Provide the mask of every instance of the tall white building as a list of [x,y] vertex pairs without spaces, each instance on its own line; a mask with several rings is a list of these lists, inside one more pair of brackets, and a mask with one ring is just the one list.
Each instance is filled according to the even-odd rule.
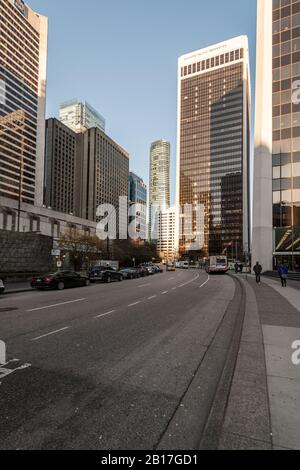
[[77,99],[73,99],[73,100],[60,104],[59,115],[59,120],[68,127],[77,133],[81,133],[89,129],[93,128],[97,128],[104,132],[105,132],[105,120],[90,104],[86,102],[82,102]]
[[177,255],[175,243],[175,226],[176,212],[175,208],[168,208],[170,209],[161,210],[158,214],[158,229],[157,250],[161,258],[165,260],[175,259]]
[[[250,153],[250,86],[248,40],[246,36],[242,36],[183,55],[178,62],[178,103],[176,204],[178,213],[177,235],[180,254],[201,257],[226,253],[231,256],[247,257],[250,247],[249,161]],[[190,207],[190,216],[186,216],[186,206]]]
[[253,224],[253,262],[260,261],[264,270],[275,269],[282,260],[293,270],[300,265],[300,93],[299,89],[300,77],[300,1],[290,0],[258,0],[257,9],[257,59],[255,139],[254,178]]
[[158,238],[158,215],[159,211],[168,209],[170,206],[170,143],[164,140],[159,140],[151,144],[150,155],[150,171],[149,194],[149,240],[156,241]]
[[0,196],[31,204],[42,206],[43,202],[45,128],[46,73],[47,63],[47,48],[48,20],[31,9],[21,0],[0,0]]

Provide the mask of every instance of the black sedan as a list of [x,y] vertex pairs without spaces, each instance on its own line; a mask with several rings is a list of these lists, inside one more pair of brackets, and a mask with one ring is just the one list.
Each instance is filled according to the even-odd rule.
[[31,283],[31,287],[41,290],[48,289],[55,289],[62,290],[66,288],[89,286],[90,282],[87,276],[84,276],[72,271],[61,271],[53,274],[48,274],[41,276],[37,276],[33,277]]
[[123,281],[123,277],[122,273],[112,268],[112,267],[99,266],[91,269],[89,273],[89,279],[91,283],[94,283],[98,281],[100,282],[104,282],[109,283],[113,281]]

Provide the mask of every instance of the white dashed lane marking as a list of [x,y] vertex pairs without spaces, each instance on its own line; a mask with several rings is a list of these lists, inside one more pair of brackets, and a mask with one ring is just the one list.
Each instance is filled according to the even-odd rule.
[[65,302],[56,304],[48,305],[49,306],[40,307],[28,310],[26,311],[28,312],[32,312],[41,310],[48,309],[52,308],[69,304],[81,302],[87,300],[86,298],[81,298],[83,299],[79,299]]
[[115,312],[115,310],[111,310],[111,311],[98,315],[95,317],[93,318],[98,319],[99,319],[99,318],[107,316]]
[[71,327],[65,327],[63,328],[62,328],[40,336],[32,339],[31,341],[36,341],[41,339],[58,333],[66,330],[70,328]]

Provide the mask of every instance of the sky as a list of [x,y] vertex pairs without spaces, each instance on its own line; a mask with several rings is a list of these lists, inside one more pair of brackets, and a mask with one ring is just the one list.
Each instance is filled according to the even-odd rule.
[[149,151],[151,142],[162,138],[171,141],[171,195],[174,203],[176,156],[177,81],[177,58],[183,54],[244,34],[249,37],[252,84],[252,102],[254,102],[256,33],[256,0],[49,0],[26,0],[30,8],[49,17],[47,104],[47,117],[57,117],[60,103],[76,97],[87,101],[106,118],[106,133],[130,153],[130,169],[143,177],[147,185],[149,177]]

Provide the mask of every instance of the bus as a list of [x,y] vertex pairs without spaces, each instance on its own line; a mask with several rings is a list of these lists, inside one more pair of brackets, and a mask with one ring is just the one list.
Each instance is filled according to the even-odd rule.
[[208,261],[206,268],[206,272],[209,274],[215,274],[213,273],[220,274],[226,274],[229,270],[227,257],[225,256],[211,256]]

